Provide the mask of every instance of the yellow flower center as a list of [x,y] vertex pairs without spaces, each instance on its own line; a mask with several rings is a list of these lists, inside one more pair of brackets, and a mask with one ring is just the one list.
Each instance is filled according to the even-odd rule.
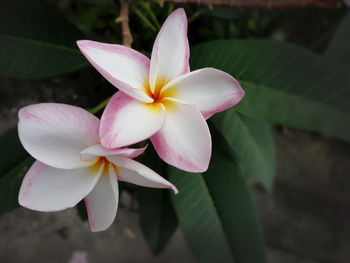
[[152,92],[149,82],[149,79],[146,79],[143,88],[144,92],[155,101],[151,102],[153,103],[147,103],[147,105],[148,109],[156,113],[162,112],[162,108],[161,103],[165,108],[167,112],[167,113],[171,113],[172,111],[176,110],[178,104],[174,102],[166,99],[167,98],[176,98],[177,96],[177,90],[175,86],[168,87],[165,91],[163,88],[170,80],[166,78],[162,77],[157,77],[155,84],[154,91]]
[[90,170],[92,174],[97,175],[100,170],[102,165],[104,165],[104,167],[101,176],[109,176],[109,168],[111,165],[114,170],[116,175],[118,176],[118,167],[112,163],[108,161],[105,157],[99,157],[97,161],[91,166],[88,167]]

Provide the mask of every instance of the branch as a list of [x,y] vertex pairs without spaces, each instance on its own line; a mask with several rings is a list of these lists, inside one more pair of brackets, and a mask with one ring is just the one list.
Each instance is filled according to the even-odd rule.
[[195,4],[211,6],[228,6],[237,8],[242,9],[249,8],[254,9],[252,8],[259,9],[281,9],[310,6],[320,8],[328,9],[333,8],[338,8],[342,1],[336,0],[279,0],[275,1],[249,0],[153,0],[151,1],[156,2],[161,5],[165,2],[179,3],[184,4]]
[[123,45],[127,47],[131,47],[132,41],[133,41],[129,26],[129,0],[121,0],[121,4],[120,15],[115,21],[117,23],[121,23],[122,29],[122,31]]

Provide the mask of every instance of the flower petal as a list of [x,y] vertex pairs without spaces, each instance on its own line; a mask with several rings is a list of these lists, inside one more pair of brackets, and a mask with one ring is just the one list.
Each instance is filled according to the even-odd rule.
[[148,138],[158,131],[163,126],[166,116],[165,111],[161,104],[146,104],[136,100],[129,96],[119,91],[110,100],[102,116],[101,120],[100,133],[102,145],[108,148],[113,148],[122,147],[139,142]]
[[158,188],[168,188],[173,190],[176,195],[178,191],[174,185],[169,182],[149,168],[140,163],[128,158],[123,157],[119,156],[110,156],[106,158],[111,162],[117,166],[117,175],[119,180],[124,181],[138,185],[149,187]]
[[176,98],[187,103],[197,105],[204,117],[206,119],[215,113],[222,111],[235,105],[243,98],[244,92],[239,83],[230,75],[222,71],[212,68],[203,68],[205,69],[200,69],[179,77],[168,83],[163,89],[164,92],[166,89],[168,94],[176,94]]
[[91,191],[97,182],[103,170],[103,165],[101,165],[99,169],[93,169],[89,167],[68,170],[64,169],[59,169],[48,166],[38,161],[36,161],[26,174],[21,186],[19,194],[19,203],[23,206],[33,210],[42,211],[57,211],[72,207],[76,205],[80,201]]
[[81,40],[76,42],[77,44],[84,55],[100,74],[116,87],[136,99],[146,102],[151,102],[154,100],[144,93],[143,89],[145,82],[148,78],[150,61],[146,56],[130,48],[121,45],[109,44],[85,40]]
[[96,145],[91,146],[81,152],[81,158],[84,160],[89,160],[94,159],[95,156],[103,156],[103,157],[107,156],[116,155],[123,156],[129,158],[135,158],[144,152],[147,147],[147,144],[145,147],[137,149],[131,148],[116,148],[112,149],[106,148],[100,144],[96,144]]
[[166,79],[172,79],[189,72],[189,46],[187,36],[187,18],[184,9],[180,8],[176,10],[167,18],[158,34],[153,47],[151,60],[150,73],[150,85],[153,93],[157,78]]
[[91,230],[94,232],[106,230],[113,222],[116,216],[118,204],[119,197],[119,193],[117,179],[113,166],[109,164],[108,170],[105,170],[103,175],[100,178],[95,187],[84,200],[88,215]]
[[156,134],[151,137],[151,140],[160,158],[166,162],[180,169],[190,172],[203,172],[207,170],[211,155],[211,138],[208,126],[197,106],[177,102],[176,108],[168,114],[164,125]]
[[19,111],[19,118],[18,131],[20,139],[25,149],[36,159],[50,166],[58,168],[70,169],[92,165],[91,162],[85,162],[80,159],[80,152],[89,146],[94,144],[99,143],[99,120],[95,116],[83,109],[78,107],[63,104],[47,103],[26,106]]

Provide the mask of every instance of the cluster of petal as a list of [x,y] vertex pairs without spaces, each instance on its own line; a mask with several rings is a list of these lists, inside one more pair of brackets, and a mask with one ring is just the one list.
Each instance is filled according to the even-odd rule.
[[21,142],[26,150],[37,160],[26,174],[21,186],[19,196],[19,202],[22,206],[39,211],[57,211],[72,207],[84,199],[92,231],[102,231],[109,227],[113,222],[117,212],[118,200],[118,180],[125,181],[143,186],[159,188],[171,188],[177,193],[175,186],[147,167],[131,159],[141,154],[146,149],[116,148],[106,148],[100,144],[99,130],[100,120],[85,110],[78,107],[63,104],[45,103],[24,107],[19,112],[19,118],[18,131]]
[[231,76],[219,70],[211,68],[205,68],[190,72],[189,63],[189,47],[187,37],[187,19],[183,9],[176,9],[167,19],[163,25],[155,41],[150,59],[135,50],[122,46],[83,40],[77,42],[81,51],[90,62],[108,81],[119,89],[109,102],[101,118],[100,134],[102,145],[107,148],[123,147],[150,138],[160,158],[166,162],[180,169],[191,172],[204,172],[208,167],[211,155],[211,137],[206,121],[213,114],[224,110],[237,104],[244,97],[244,92],[237,81]]

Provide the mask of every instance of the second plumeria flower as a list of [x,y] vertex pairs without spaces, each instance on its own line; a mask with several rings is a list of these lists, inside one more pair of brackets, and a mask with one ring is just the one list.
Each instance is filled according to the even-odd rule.
[[215,113],[222,111],[237,104],[243,97],[244,93],[238,82],[229,74],[213,68],[205,68],[190,72],[189,63],[189,47],[187,37],[187,18],[183,9],[176,9],[167,19],[163,25],[155,41],[152,52],[151,60],[142,54],[132,49],[118,45],[107,44],[84,40],[77,42],[80,49],[93,66],[110,82],[120,90],[111,99],[102,115],[100,131],[101,143],[106,147],[110,148],[126,146],[150,138],[159,156],[166,162],[180,169],[192,172],[202,172],[207,170],[211,155],[211,139],[209,129],[205,120]]
[[146,149],[133,149],[129,148],[121,149],[107,149],[101,145],[98,131],[100,122],[98,118],[85,110],[78,107],[63,104],[45,103],[24,107],[19,112],[19,118],[18,131],[21,142],[26,150],[37,160],[25,175],[19,194],[19,202],[22,206],[39,211],[58,211],[74,206],[84,198],[92,231],[103,231],[111,225],[116,215],[118,203],[118,180],[125,181],[143,186],[158,188],[171,188],[177,193],[176,187],[147,167],[131,159],[141,154]]

